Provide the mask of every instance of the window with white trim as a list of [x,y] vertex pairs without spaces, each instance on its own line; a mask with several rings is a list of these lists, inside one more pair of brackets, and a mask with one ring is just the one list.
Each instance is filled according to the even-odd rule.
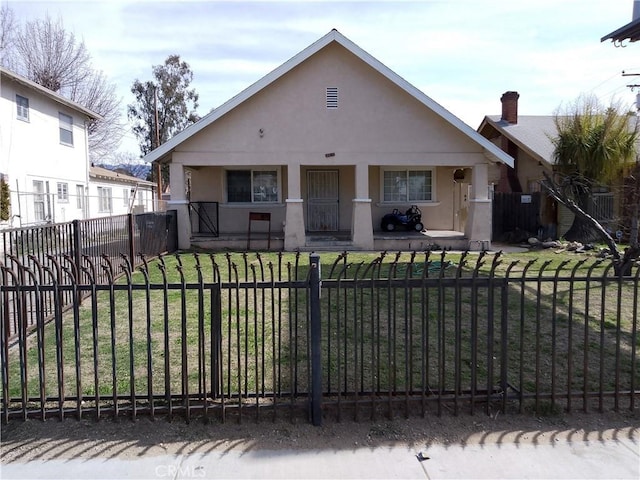
[[433,201],[433,171],[430,169],[395,169],[393,170],[383,170],[383,202],[407,203],[426,202]]
[[273,203],[278,202],[279,196],[279,179],[278,170],[269,170],[247,169],[245,170],[227,170],[226,178],[227,200],[230,203]]
[[28,98],[16,94],[17,119],[29,122],[29,102]]
[[130,191],[128,188],[124,188],[122,191],[123,193],[122,197],[123,201],[123,206],[125,207],[129,207],[130,195]]
[[63,113],[59,112],[59,125],[60,143],[66,145],[73,146],[73,118],[70,116]]
[[40,180],[33,180],[33,187],[34,217],[35,221],[39,221],[40,222],[45,221],[45,203],[44,186],[44,182]]
[[97,187],[98,193],[99,208],[99,212],[104,213],[112,211],[112,193],[110,187]]
[[84,205],[84,186],[77,183],[76,188],[76,205],[77,209],[83,209]]
[[68,184],[66,183],[59,183],[61,182],[57,183],[57,198],[58,202],[65,203],[69,203]]

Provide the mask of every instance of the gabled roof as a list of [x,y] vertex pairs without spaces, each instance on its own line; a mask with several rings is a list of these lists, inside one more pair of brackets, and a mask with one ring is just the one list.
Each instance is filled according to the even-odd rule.
[[620,43],[625,40],[629,39],[632,43],[640,39],[640,18],[638,18],[618,29],[601,38],[601,42],[603,42],[610,39],[614,42]]
[[24,86],[36,91],[58,103],[77,111],[85,115],[91,119],[96,120],[102,119],[102,116],[97,113],[90,110],[75,102],[70,100],[59,94],[5,68],[0,66],[0,75],[8,78]]
[[489,158],[495,162],[500,161],[513,167],[513,159],[443,107],[394,72],[334,29],[283,64],[225,103],[205,116],[197,122],[189,126],[156,149],[145,156],[144,160],[150,162],[165,159],[178,145],[202,130],[251,97],[333,42],[342,46],[442,118],[482,147]]
[[133,176],[121,173],[104,168],[91,165],[89,173],[90,177],[99,180],[104,180],[123,183],[124,184],[137,184],[141,186],[155,187],[155,183]]
[[550,165],[554,165],[555,161],[553,157],[555,147],[551,141],[557,134],[557,129],[554,120],[554,116],[518,116],[518,124],[513,124],[501,119],[501,115],[494,115],[492,116],[485,116],[478,130],[480,133],[484,129],[486,125],[490,125],[503,135],[513,142],[520,148],[539,161],[544,162]]

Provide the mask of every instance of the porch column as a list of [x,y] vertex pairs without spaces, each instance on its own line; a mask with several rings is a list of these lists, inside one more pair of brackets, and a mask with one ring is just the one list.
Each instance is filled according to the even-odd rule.
[[373,227],[371,203],[372,201],[369,194],[369,186],[368,165],[364,164],[355,164],[355,197],[353,201],[351,236],[354,247],[364,250],[374,250]]
[[286,207],[284,231],[284,247],[285,251],[292,251],[305,246],[306,241],[303,208],[303,200],[301,196],[300,169],[299,165],[289,165],[287,169],[288,187],[288,197],[286,200]]
[[474,165],[472,172],[472,197],[469,202],[469,213],[465,229],[465,235],[469,240],[469,250],[485,250],[489,249],[491,245],[492,225],[492,201],[488,196],[488,165],[485,163]]
[[189,249],[191,245],[191,226],[189,214],[188,201],[186,197],[185,177],[184,172],[184,166],[180,164],[172,162],[169,167],[170,169],[170,182],[171,200],[167,202],[167,209],[173,209],[177,211],[177,222],[178,244],[178,249]]

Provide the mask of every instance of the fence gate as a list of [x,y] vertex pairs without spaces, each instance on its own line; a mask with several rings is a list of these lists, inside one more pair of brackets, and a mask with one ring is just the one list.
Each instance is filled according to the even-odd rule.
[[536,235],[540,224],[540,192],[536,192],[528,194],[518,193],[499,193],[495,192],[493,199],[493,223],[492,240],[497,241],[506,240],[508,236],[514,232],[518,231],[528,232],[529,235]]

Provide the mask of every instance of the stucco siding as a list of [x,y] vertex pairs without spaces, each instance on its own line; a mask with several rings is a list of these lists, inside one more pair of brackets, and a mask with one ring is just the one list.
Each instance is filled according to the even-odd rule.
[[[352,164],[356,161],[366,161],[370,164],[411,163],[441,164],[444,157],[453,163],[464,162],[466,155],[471,153],[482,154],[479,146],[405,92],[339,45],[330,45],[307,60],[200,132],[178,146],[176,152],[190,155],[174,155],[172,160],[189,164],[211,163],[220,164],[234,164],[271,163],[278,157],[279,162],[290,164],[294,162],[316,164],[327,162],[324,154],[335,153],[331,164]],[[328,109],[325,104],[327,87],[338,87],[338,109]]]
[[[517,163],[518,161],[518,177],[524,192],[529,193],[540,190],[537,186],[533,190],[529,188],[531,184],[543,179],[543,171],[546,169],[541,165],[539,165],[539,161],[535,159],[524,151],[519,149]],[[551,169],[549,168],[546,170],[551,174]]]

